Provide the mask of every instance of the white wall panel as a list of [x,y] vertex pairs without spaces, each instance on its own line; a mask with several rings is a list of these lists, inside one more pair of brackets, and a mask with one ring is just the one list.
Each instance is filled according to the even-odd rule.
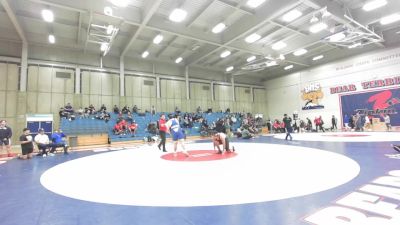
[[7,64],[3,63],[0,63],[0,79],[2,82],[0,82],[0,90],[6,90],[7,82],[4,82],[5,81],[7,81]]

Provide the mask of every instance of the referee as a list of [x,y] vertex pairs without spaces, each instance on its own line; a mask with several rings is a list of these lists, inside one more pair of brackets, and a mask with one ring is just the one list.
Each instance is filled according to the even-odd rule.
[[7,155],[8,157],[12,157],[11,153],[10,152],[11,142],[10,140],[12,136],[12,132],[11,128],[6,125],[6,121],[4,120],[0,120],[0,151],[4,150],[3,149],[3,145],[7,146],[6,147]]

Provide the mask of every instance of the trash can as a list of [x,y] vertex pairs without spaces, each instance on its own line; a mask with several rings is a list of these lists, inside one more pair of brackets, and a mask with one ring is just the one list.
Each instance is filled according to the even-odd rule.
[[72,147],[77,147],[78,145],[78,139],[77,141],[78,137],[76,136],[70,136],[69,139],[69,146]]

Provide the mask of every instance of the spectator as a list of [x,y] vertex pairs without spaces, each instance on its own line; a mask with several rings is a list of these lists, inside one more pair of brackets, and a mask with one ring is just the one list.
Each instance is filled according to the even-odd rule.
[[122,108],[122,114],[128,114],[126,113],[130,112],[129,106],[128,108],[126,105]]
[[285,140],[287,140],[289,136],[290,140],[291,142],[292,140],[292,138],[291,133],[293,132],[292,123],[291,125],[292,120],[291,118],[286,115],[288,114],[284,114],[284,116],[283,121],[286,132],[286,135]]
[[66,103],[68,104],[64,107],[64,111],[68,113],[69,114],[73,114],[74,112],[73,108],[70,103]]
[[116,114],[120,113],[120,111],[117,105],[114,105],[113,112]]
[[198,106],[196,110],[197,113],[202,113],[202,110],[200,106]]
[[51,146],[50,154],[49,155],[53,156],[55,151],[57,147],[63,147],[64,153],[64,154],[68,154],[68,146],[66,143],[66,136],[62,131],[60,128],[59,130],[55,130],[51,137],[52,143],[50,146]]
[[126,121],[131,122],[133,121],[133,117],[130,111],[128,111],[126,119]]
[[38,147],[39,151],[42,151],[38,154],[44,157],[48,156],[47,155],[47,149],[49,146],[49,139],[48,135],[44,133],[44,129],[42,128],[41,127],[38,131],[39,133],[35,136],[34,140]]
[[390,117],[387,113],[384,117],[384,121],[386,125],[387,129],[387,131],[391,131],[391,124]]
[[151,110],[151,114],[154,116],[156,114],[156,110],[154,105],[152,105]]
[[337,130],[337,119],[333,114],[332,116],[332,120],[331,118],[332,125],[331,130]]
[[89,114],[95,114],[96,113],[95,106],[94,108],[93,104],[90,104],[88,108]]
[[181,112],[181,111],[178,107],[177,105],[175,108],[175,112],[178,116]]
[[225,112],[228,113],[232,112],[231,111],[229,107],[228,107]]
[[134,105],[132,109],[132,112],[137,113],[138,113],[139,109],[140,110],[137,106],[138,105]]
[[134,136],[135,138],[137,130],[138,126],[135,122],[136,121],[132,121],[132,122],[129,126],[128,128],[130,133],[131,133],[133,138]]
[[7,124],[5,120],[0,120],[0,151],[3,150],[3,144],[6,148],[8,158],[12,156],[10,151],[11,145],[12,130],[11,128],[7,126]]
[[107,109],[105,105],[103,103],[100,109],[100,111],[107,111]]
[[306,129],[307,131],[312,132],[312,121],[308,118],[306,118],[307,122]]
[[113,130],[114,134],[117,135],[122,135],[123,131],[121,125],[118,123],[114,125]]
[[19,158],[22,159],[31,159],[34,147],[33,144],[33,139],[28,128],[24,128],[23,130],[23,134],[19,138],[21,146],[22,154]]

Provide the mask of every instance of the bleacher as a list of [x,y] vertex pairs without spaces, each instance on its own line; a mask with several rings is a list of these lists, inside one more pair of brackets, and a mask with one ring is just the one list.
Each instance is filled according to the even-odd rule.
[[[146,136],[147,137],[151,135],[147,130],[148,124],[152,122],[157,123],[158,119],[162,113],[156,113],[154,116],[149,113],[145,113],[144,115],[140,115],[135,113],[132,114],[133,118],[138,125],[138,129],[134,137],[130,134],[122,135],[115,135],[113,132],[113,126],[115,125],[118,118],[118,115],[114,113],[111,113],[111,119],[107,124],[105,121],[96,119],[92,116],[88,118],[77,118],[74,120],[70,120],[62,118],[60,123],[60,127],[64,132],[68,136],[84,136],[96,134],[108,134],[108,139],[111,143],[127,141],[143,140]],[[207,120],[209,125],[217,120],[226,116],[226,113],[203,113],[202,116]],[[193,123],[193,128],[184,128],[186,136],[200,136],[201,123]],[[240,126],[240,119],[237,119],[237,122],[233,124],[232,129],[235,130]],[[126,114],[122,116],[126,119]],[[163,113],[167,115],[171,113]]]

